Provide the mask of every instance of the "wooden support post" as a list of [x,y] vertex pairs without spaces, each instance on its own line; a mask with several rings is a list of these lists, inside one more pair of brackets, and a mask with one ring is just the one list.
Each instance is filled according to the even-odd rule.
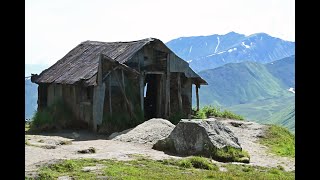
[[197,111],[199,111],[199,97],[198,90],[199,86],[197,83],[196,88],[196,99],[197,107]]
[[112,97],[111,89],[112,91],[111,86],[111,74],[110,72],[109,79],[109,83],[108,81],[109,89],[109,111],[111,117],[112,115],[112,99],[111,95]]
[[177,73],[178,88],[178,95],[179,107],[179,111],[182,112],[182,103],[181,90],[181,86],[180,73]]
[[144,77],[141,73],[139,81],[140,83],[140,98],[141,106],[141,110],[144,111]]
[[166,97],[165,101],[166,99],[165,104],[165,116],[168,117],[170,116],[170,52],[167,56],[167,67],[166,82]]
[[[122,85],[124,93],[125,93],[126,93],[125,88],[124,74],[123,69],[121,69],[122,81]],[[124,106],[127,111],[127,105],[127,104],[125,101]],[[128,105],[129,107],[130,105],[131,104]],[[125,95],[126,95],[127,94],[125,94]]]
[[158,93],[157,104],[158,102],[157,107],[157,116],[160,117],[162,116],[161,110],[162,110],[162,91],[163,87],[162,89],[163,84],[162,86],[163,80],[162,81],[163,77],[163,74],[161,74],[159,79],[158,80],[159,87],[158,88]]

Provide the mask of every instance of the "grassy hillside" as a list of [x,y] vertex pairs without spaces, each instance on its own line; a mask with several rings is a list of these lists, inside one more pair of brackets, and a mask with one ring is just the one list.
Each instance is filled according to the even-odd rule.
[[[213,69],[200,72],[199,75],[203,78],[208,82],[208,86],[202,86],[200,90],[200,101],[202,106],[212,104],[210,105],[228,106],[247,103],[260,100],[269,99],[274,97],[287,96],[290,94],[286,89],[282,82],[278,79],[273,76],[264,65],[260,63],[250,62],[244,62],[240,63],[232,63]],[[193,102],[195,102],[195,95],[193,95]]]
[[275,77],[282,81],[282,83],[286,85],[288,87],[286,88],[295,87],[295,57],[294,55],[289,57],[269,63],[265,65],[269,72]]
[[295,131],[295,105],[293,104],[289,104],[286,108],[282,109],[279,111],[274,113],[274,114],[267,118],[267,120],[269,123],[282,125],[286,127],[293,132]]
[[[230,110],[241,115],[246,119],[262,123],[271,123],[284,126],[290,129],[293,133],[295,129],[295,113],[294,104],[295,106],[294,94],[288,91],[289,87],[294,87],[295,73],[294,67],[295,56],[291,56],[286,58],[272,62],[273,63],[264,64],[253,62],[231,63],[217,68],[200,72],[199,75],[207,81],[209,85],[201,87],[199,93],[201,106],[210,105],[219,106],[223,109]],[[193,104],[195,104],[195,94],[193,94]]]
[[232,111],[245,117],[245,119],[261,123],[269,123],[281,125],[287,127],[293,133],[295,129],[295,113],[294,109],[295,103],[295,97],[293,94],[286,97],[279,97],[258,101],[253,102],[245,104],[240,104],[228,107],[226,108]]

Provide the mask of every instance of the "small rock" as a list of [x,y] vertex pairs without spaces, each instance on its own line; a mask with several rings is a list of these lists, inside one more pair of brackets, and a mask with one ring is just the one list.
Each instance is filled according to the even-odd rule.
[[86,167],[83,167],[82,170],[84,172],[88,172],[98,170],[104,167],[105,166],[90,166]]
[[239,127],[243,125],[243,123],[237,122],[230,122],[231,125],[235,127]]
[[96,149],[93,147],[89,147],[88,149],[80,150],[76,151],[79,153],[83,154],[87,154],[96,153]]
[[241,157],[243,158],[239,158],[239,162],[245,163],[249,163],[250,162],[250,158],[246,157]]
[[40,146],[46,149],[56,149],[56,146],[54,145],[43,145],[45,146]]
[[57,178],[59,179],[57,180],[73,180],[74,178],[67,176],[61,176]]

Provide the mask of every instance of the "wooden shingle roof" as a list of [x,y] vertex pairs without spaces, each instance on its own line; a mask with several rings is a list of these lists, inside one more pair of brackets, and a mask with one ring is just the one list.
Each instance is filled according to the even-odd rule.
[[33,82],[38,83],[50,83],[69,84],[73,84],[81,80],[87,81],[87,85],[94,85],[95,80],[98,69],[99,59],[99,55],[103,54],[107,56],[120,63],[124,63],[130,59],[133,55],[145,45],[150,42],[154,40],[153,38],[143,39],[143,40],[127,42],[108,42],[86,41],[81,43],[73,49],[62,58],[49,68],[43,71],[40,75],[35,78]]
[[[104,55],[121,64],[123,64],[132,58],[136,52],[137,52],[146,45],[154,41],[160,42],[167,48],[160,40],[153,38],[142,39],[142,40],[126,42],[109,42],[87,41],[83,42],[78,45],[53,65],[47,69],[43,71],[38,75],[34,75],[31,77],[31,81],[38,84],[43,83],[71,84],[77,83],[81,81],[87,86],[96,85],[96,82],[100,55]],[[204,80],[190,68],[187,63],[185,68],[181,69],[187,77],[192,79],[199,84],[207,84],[205,80]],[[182,58],[181,61],[186,62]]]

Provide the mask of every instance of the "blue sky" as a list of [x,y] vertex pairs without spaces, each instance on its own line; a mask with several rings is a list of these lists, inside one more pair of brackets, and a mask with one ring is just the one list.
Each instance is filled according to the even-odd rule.
[[82,0],[26,0],[25,32],[26,40],[25,64],[40,64],[51,65],[61,58],[77,45],[82,42],[88,40],[92,40],[109,42],[114,41],[125,41],[136,40],[150,37],[154,37],[166,42],[172,39],[184,36],[193,36],[217,34],[225,34],[231,31],[247,35],[260,32],[265,32],[272,36],[281,38],[285,40],[295,41],[295,0],[289,0],[174,0]]

